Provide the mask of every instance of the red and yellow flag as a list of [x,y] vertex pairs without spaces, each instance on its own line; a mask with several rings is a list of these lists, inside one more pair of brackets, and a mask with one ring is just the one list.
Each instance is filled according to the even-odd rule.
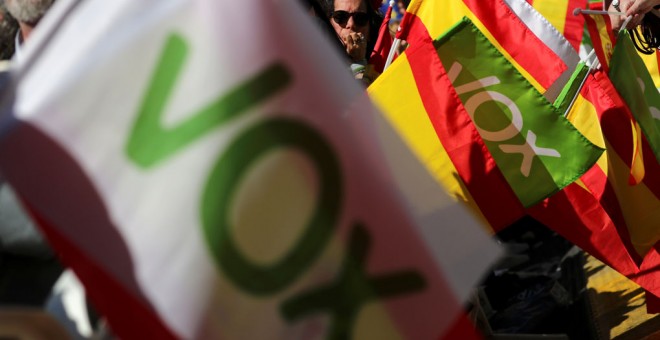
[[[586,26],[592,41],[594,51],[596,54],[605,72],[609,71],[610,60],[612,56],[616,38],[613,32],[611,23],[608,15],[592,14],[584,14],[583,12],[582,16],[585,20]],[[596,10],[602,10],[602,4],[591,4],[590,8]]]
[[[457,97],[449,91],[452,86],[433,46],[433,39],[441,35],[464,17],[468,17],[490,41],[539,92],[544,93],[568,68],[516,15],[503,1],[485,2],[472,0],[440,2],[419,0],[411,2],[403,22],[399,37],[408,41],[411,47],[390,67],[398,72],[385,72],[369,89],[371,97],[387,112],[388,108],[397,107],[404,112],[428,112],[427,107],[431,106],[438,112],[456,112],[457,116],[435,115],[388,115],[388,119],[397,127],[419,159],[425,163],[437,180],[456,198],[466,202],[484,217],[494,231],[498,231],[514,222],[525,214],[524,208],[502,175]],[[543,70],[537,66],[539,62],[544,65]]]

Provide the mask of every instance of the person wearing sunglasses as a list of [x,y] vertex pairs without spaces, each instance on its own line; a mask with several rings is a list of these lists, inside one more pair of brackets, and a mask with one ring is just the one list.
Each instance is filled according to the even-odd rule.
[[347,56],[351,64],[351,68],[355,77],[369,83],[374,80],[375,76],[367,67],[367,58],[371,53],[378,36],[378,30],[383,18],[369,0],[331,0],[329,6],[331,10],[329,14],[331,24],[344,47]]

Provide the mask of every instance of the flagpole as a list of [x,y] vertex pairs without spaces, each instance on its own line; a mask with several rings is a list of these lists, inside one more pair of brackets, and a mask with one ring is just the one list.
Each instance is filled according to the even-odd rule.
[[396,37],[389,52],[384,68],[383,72],[384,71],[389,67],[392,62],[397,49],[399,48],[401,41],[401,39],[397,38]]
[[611,15],[620,15],[622,16],[626,14],[622,12],[613,11],[595,10],[590,10],[578,8],[574,8],[576,9],[574,10],[572,15],[577,16],[581,14],[585,14],[590,15],[590,14],[597,15],[606,15],[604,14]]
[[[596,69],[600,65],[600,61],[597,59],[593,64],[589,66],[589,70],[586,75],[582,81],[571,102],[564,113],[564,117],[567,117],[578,96],[588,77],[592,70]],[[623,22],[621,27],[626,27],[631,20],[633,16],[630,16]],[[587,62],[595,52],[595,50],[592,50],[589,55],[585,59]]]
[[[392,45],[387,57],[386,62],[383,69],[383,72],[387,69],[392,62],[393,61],[396,50],[398,50],[401,40],[397,37],[395,37],[395,38]],[[390,9],[394,6],[395,2],[394,0],[390,0],[389,5]],[[398,29],[399,31],[400,29],[400,25]]]

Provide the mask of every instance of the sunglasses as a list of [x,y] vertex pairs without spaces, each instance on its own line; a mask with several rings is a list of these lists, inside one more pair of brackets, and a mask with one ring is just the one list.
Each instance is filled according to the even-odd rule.
[[341,10],[333,12],[331,16],[334,21],[339,25],[342,26],[346,25],[350,17],[353,17],[354,22],[356,26],[364,26],[368,24],[369,19],[369,15],[364,12],[349,12]]

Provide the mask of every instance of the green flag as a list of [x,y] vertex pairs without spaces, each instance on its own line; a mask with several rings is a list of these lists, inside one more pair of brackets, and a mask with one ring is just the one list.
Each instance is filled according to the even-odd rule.
[[660,160],[660,94],[656,88],[651,77],[644,63],[637,53],[627,32],[623,30],[619,34],[611,59],[609,76],[615,87],[630,109],[654,153],[656,160]]
[[561,112],[543,97],[489,41],[468,18],[463,20],[434,42],[437,52],[459,97],[500,170],[523,205],[529,207],[550,196],[577,179],[597,161],[603,150],[592,144],[566,120]]
[[553,105],[565,116],[570,109],[584,82],[590,70],[589,66],[587,66],[585,62],[579,62],[570,78],[554,102]]

